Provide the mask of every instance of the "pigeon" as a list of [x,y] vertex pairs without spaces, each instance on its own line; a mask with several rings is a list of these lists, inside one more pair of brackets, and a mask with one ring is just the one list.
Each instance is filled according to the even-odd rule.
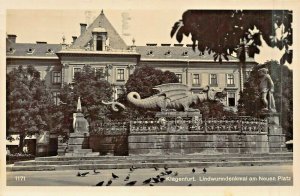
[[128,181],[130,177],[130,174],[128,174],[128,175],[124,180],[124,181]]
[[94,174],[99,174],[100,172],[98,170],[97,172],[95,168],[94,170]]
[[168,167],[166,166],[163,167],[165,168],[163,169],[168,170]]
[[96,186],[102,186],[104,182],[105,181],[102,181],[98,183],[97,182]]
[[143,180],[143,184],[147,184],[151,182],[151,178],[148,179],[144,181]]
[[194,174],[196,170],[193,168],[192,171]]
[[161,181],[157,178],[152,178],[155,183],[157,183]]
[[114,179],[119,178],[118,176],[113,173],[112,172],[112,176]]
[[106,186],[110,186],[112,184],[112,180],[111,179],[107,182]]
[[160,168],[154,167],[154,168],[157,172],[159,169]]
[[150,183],[149,186],[154,186],[154,185]]
[[131,171],[129,172],[131,172],[135,171],[134,170],[131,166],[129,170]]
[[168,171],[166,171],[166,174],[169,175],[172,173],[172,170]]
[[126,186],[134,186],[135,185],[137,181],[133,181],[126,183]]
[[205,167],[202,171],[205,173],[207,172],[207,171]]
[[192,184],[187,185],[190,186],[192,186]]
[[164,172],[159,173],[163,176],[167,174]]
[[81,176],[81,173],[79,171],[76,176],[79,177]]
[[160,178],[160,182],[163,182],[165,179],[166,178]]
[[177,170],[174,174],[174,176],[177,176],[178,174]]
[[89,172],[85,172],[80,174],[82,175],[80,176],[85,177],[88,173],[89,175]]

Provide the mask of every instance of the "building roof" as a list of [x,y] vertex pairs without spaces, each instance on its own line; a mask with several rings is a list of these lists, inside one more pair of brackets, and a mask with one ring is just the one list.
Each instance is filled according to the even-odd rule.
[[70,47],[71,49],[84,48],[92,38],[92,33],[95,28],[99,28],[99,24],[101,24],[100,28],[104,28],[107,33],[109,40],[110,47],[113,49],[118,49],[123,50],[127,49],[127,45],[106,17],[102,11],[97,18],[89,25],[84,33],[79,36],[76,40]]
[[9,41],[7,41],[6,44],[6,55],[9,57],[21,57],[19,56],[26,57],[58,57],[56,56],[58,55],[54,54],[62,49],[62,45],[60,44],[46,44],[40,43],[42,44],[30,43],[13,43]]
[[[137,53],[141,53],[141,60],[150,60],[148,61],[154,60],[152,61],[159,60],[168,61],[168,60],[172,61],[179,60],[203,61],[214,61],[213,53],[209,54],[206,52],[202,55],[196,48],[195,52],[192,48],[193,47],[172,46],[137,46],[136,49]],[[232,56],[228,56],[229,61],[239,62],[238,58]],[[248,57],[247,62],[255,62],[253,58],[249,58]],[[225,60],[223,60],[223,62],[228,62]],[[163,44],[166,45],[168,44]]]

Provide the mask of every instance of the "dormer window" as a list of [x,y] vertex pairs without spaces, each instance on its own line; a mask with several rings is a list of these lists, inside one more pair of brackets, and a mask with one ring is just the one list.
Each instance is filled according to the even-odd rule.
[[151,55],[152,56],[153,55],[153,51],[151,50],[149,51],[148,51],[147,55]]
[[171,51],[169,49],[165,54],[166,56],[170,56],[171,55]]
[[11,54],[15,52],[15,49],[11,47],[12,48],[9,48],[7,52]]
[[54,52],[53,49],[49,48],[47,51],[47,53],[51,53],[52,54]]
[[184,56],[188,56],[188,51],[184,51],[182,55]]
[[34,50],[35,49],[29,48],[28,47],[27,54],[33,54]]

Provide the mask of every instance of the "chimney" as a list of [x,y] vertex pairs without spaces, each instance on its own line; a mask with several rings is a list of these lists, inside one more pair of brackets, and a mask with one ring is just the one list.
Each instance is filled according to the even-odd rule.
[[17,36],[13,34],[8,34],[7,37],[10,42],[15,43],[16,43],[16,38]]
[[157,46],[157,44],[155,43],[147,43],[146,46]]
[[36,44],[47,44],[47,42],[43,41],[36,41]]
[[173,45],[177,47],[181,47],[185,44],[175,44]]
[[77,37],[78,36],[73,36],[72,35],[73,43],[76,41]]
[[81,32],[80,35],[82,35],[86,30],[87,24],[84,23],[80,23],[80,28]]

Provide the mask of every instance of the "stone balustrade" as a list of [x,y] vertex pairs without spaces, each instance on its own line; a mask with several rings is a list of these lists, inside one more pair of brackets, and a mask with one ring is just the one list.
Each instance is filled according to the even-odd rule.
[[198,133],[196,132],[203,133],[242,133],[247,134],[247,133],[251,134],[255,133],[260,134],[267,134],[268,127],[267,125],[267,121],[262,119],[252,118],[230,118],[216,119],[213,118],[209,119],[201,120],[197,121],[180,119],[161,121],[146,120],[130,121],[130,134],[142,134],[149,133],[153,134],[158,133]]
[[166,120],[162,119],[156,120],[150,119],[136,120],[128,122],[116,121],[112,121],[100,124],[91,130],[91,135],[126,135],[130,133],[133,134],[155,134],[178,133],[206,133],[210,134],[226,133],[263,134],[267,134],[268,126],[266,120],[262,119],[254,118],[237,117],[235,118],[226,118],[218,119],[214,118],[195,120],[190,120],[179,118],[172,120]]
[[115,121],[110,121],[112,122],[107,122],[100,124],[92,129],[91,128],[90,134],[93,135],[127,135],[128,133],[128,124],[127,122]]

